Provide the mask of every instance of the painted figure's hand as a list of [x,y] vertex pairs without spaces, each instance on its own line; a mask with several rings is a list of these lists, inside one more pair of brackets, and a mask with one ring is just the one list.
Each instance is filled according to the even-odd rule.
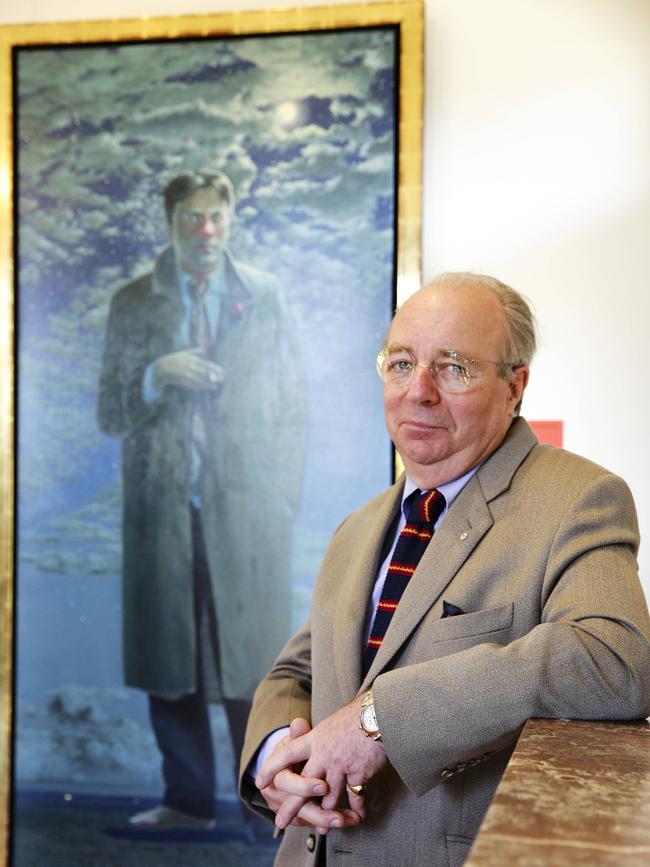
[[201,348],[197,347],[163,355],[154,362],[152,370],[154,382],[157,388],[161,389],[168,385],[174,386],[194,391],[211,390],[217,389],[222,381],[224,376],[223,368],[211,361],[206,359]]
[[[311,730],[308,721],[297,717],[291,724],[289,735],[281,740],[262,768],[256,782],[261,793],[271,810],[277,814],[291,813],[291,817],[288,821],[276,822],[277,827],[285,827],[289,824],[316,827],[319,832],[323,834],[333,827],[341,827],[358,824],[360,819],[357,813],[348,809],[324,809],[317,799],[327,795],[329,786],[321,779],[300,773],[304,760],[300,757],[295,764],[285,765],[284,760],[288,745],[308,734]],[[275,770],[272,774],[266,770],[271,764]],[[262,785],[258,783],[263,779],[269,781]],[[290,804],[290,809],[284,806],[288,800]]]

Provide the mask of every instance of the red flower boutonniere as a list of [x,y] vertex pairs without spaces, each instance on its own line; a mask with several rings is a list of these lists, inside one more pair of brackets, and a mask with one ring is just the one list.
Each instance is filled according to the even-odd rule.
[[231,305],[230,309],[231,315],[235,318],[240,318],[243,314],[245,309],[243,303],[239,300],[234,300]]

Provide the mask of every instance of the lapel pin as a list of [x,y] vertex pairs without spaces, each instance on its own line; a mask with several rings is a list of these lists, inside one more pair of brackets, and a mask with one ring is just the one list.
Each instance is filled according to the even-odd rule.
[[460,540],[464,541],[465,540],[466,540],[469,534],[466,531],[460,534]]

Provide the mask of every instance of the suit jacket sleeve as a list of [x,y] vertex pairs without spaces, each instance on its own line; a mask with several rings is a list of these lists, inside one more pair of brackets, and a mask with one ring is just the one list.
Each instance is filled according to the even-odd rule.
[[650,626],[635,560],[638,537],[634,507],[629,489],[621,479],[603,471],[576,497],[549,541],[548,558],[541,568],[540,585],[538,624],[506,645],[486,641],[439,658],[395,668],[379,675],[373,685],[377,715],[390,761],[408,787],[416,794],[424,793],[445,778],[444,770],[454,773],[512,742],[527,718],[626,719],[646,716],[650,709]]
[[272,819],[273,815],[255,787],[247,769],[267,736],[277,729],[289,725],[294,718],[301,717],[311,721],[311,630],[308,622],[286,644],[275,663],[272,671],[256,690],[241,758],[239,789],[242,799],[261,814]]

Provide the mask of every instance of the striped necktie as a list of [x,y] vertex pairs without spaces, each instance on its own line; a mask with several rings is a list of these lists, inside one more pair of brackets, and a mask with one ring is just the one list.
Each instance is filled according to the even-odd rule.
[[436,490],[422,492],[416,489],[407,500],[409,505],[406,522],[396,544],[386,577],[363,659],[363,676],[367,673],[382,643],[400,599],[424,552],[433,535],[434,525],[442,513],[446,504],[444,496]]

